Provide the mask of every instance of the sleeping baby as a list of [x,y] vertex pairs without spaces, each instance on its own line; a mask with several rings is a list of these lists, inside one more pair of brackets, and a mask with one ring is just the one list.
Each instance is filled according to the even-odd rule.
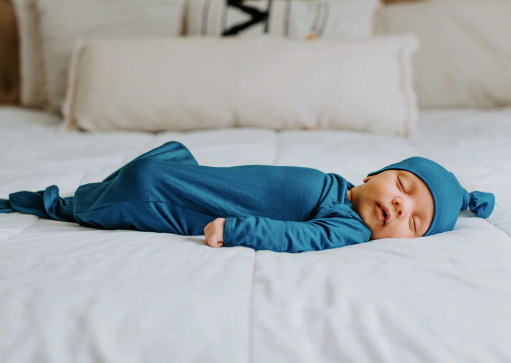
[[178,141],[170,141],[137,157],[114,172],[101,182],[81,185],[71,197],[60,198],[57,186],[53,185],[37,192],[22,191],[10,194],[8,199],[0,199],[0,213],[20,212],[45,218],[77,223],[83,226],[104,229],[123,229],[189,235],[204,235],[206,244],[212,247],[246,246],[253,249],[292,253],[323,250],[357,244],[383,238],[415,238],[453,230],[460,211],[468,208],[479,217],[486,218],[492,213],[495,203],[494,194],[475,191],[469,194],[459,183],[454,175],[435,162],[421,157],[413,157],[391,165],[369,174],[361,185],[355,186],[339,175],[305,167],[262,165],[244,165],[229,167],[214,167],[199,165],[189,150]]

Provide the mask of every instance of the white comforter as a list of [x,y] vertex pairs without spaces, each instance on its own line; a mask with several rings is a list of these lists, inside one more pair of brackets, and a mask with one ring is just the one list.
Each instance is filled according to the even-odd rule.
[[216,166],[263,164],[306,166],[340,174],[358,186],[367,173],[415,154],[429,157],[453,171],[467,190],[493,191],[498,202],[494,213],[488,220],[478,219],[469,212],[463,213],[453,232],[414,240],[383,240],[332,250],[295,254],[255,251],[242,247],[213,249],[204,244],[203,238],[133,231],[103,231],[17,213],[0,215],[0,363],[39,362],[65,363],[198,362],[240,363],[297,362],[416,363],[511,362],[511,110],[485,111],[436,111],[421,114],[420,134],[412,140],[341,131],[276,131],[265,129],[233,129],[180,133],[112,133],[98,134],[58,132],[58,118],[34,111],[0,108],[0,198],[19,190],[41,190],[50,185],[59,185],[61,196],[72,195],[79,185],[100,180],[127,161],[171,139],[185,143],[200,164]]

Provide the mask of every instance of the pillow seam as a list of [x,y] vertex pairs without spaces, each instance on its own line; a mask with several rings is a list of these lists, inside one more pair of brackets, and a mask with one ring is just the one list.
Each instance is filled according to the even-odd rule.
[[64,109],[65,118],[64,119],[63,128],[67,127],[70,129],[80,129],[79,125],[76,118],[76,106],[78,95],[78,86],[79,82],[78,71],[85,47],[85,42],[81,39],[79,39],[74,47],[76,47],[71,57],[69,70],[67,92],[68,94],[64,102],[65,108],[67,108],[67,113]]
[[400,87],[401,91],[404,101],[405,110],[404,125],[404,136],[410,137],[412,133],[412,127],[413,119],[411,103],[411,99],[412,97],[410,87],[407,86],[407,81],[410,75],[410,73],[406,63],[406,55],[407,47],[411,45],[405,44],[399,48],[398,53],[398,60],[400,72]]
[[36,89],[37,97],[40,103],[40,106],[44,109],[49,110],[49,101],[48,86],[42,40],[42,34],[40,22],[40,17],[37,0],[29,0],[29,6],[30,18],[33,24],[31,28],[32,36],[32,43],[31,45],[35,55],[36,72]]

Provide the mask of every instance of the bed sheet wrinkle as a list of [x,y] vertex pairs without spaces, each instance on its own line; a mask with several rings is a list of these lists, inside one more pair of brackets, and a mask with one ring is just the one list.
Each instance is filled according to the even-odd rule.
[[4,244],[9,243],[9,239],[11,239],[17,235],[22,233],[29,228],[35,225],[40,218],[33,215],[24,215],[22,217],[15,215],[8,214],[3,216],[5,217],[0,219],[0,245]]
[[[65,259],[59,258],[60,247],[56,244],[46,246],[47,250],[35,247],[20,254],[13,249],[5,255],[12,262],[2,268],[13,268],[19,272],[11,278],[17,285],[11,298],[5,302],[4,308],[14,312],[16,300],[23,299],[20,293],[37,289],[39,298],[31,309],[36,316],[43,313],[54,318],[54,322],[40,321],[41,333],[51,338],[53,344],[70,344],[74,334],[82,338],[77,347],[85,352],[91,363],[94,349],[103,351],[108,355],[118,355],[121,361],[140,362],[149,342],[153,350],[149,361],[160,361],[171,352],[182,361],[201,361],[195,355],[206,350],[215,361],[246,361],[247,326],[248,290],[251,285],[246,277],[250,276],[254,253],[246,250],[232,260],[232,252],[216,261],[207,261],[213,256],[201,252],[202,244],[191,244],[183,238],[175,247],[168,243],[168,236],[154,233],[141,233],[149,238],[143,241],[128,237],[130,232],[123,231],[124,239],[119,239],[121,233],[109,233],[105,231],[89,230],[90,234],[104,237],[92,245],[89,255],[67,255]],[[144,245],[159,246],[160,254],[150,259],[134,258],[134,254],[118,250],[122,253],[113,255],[103,249],[105,243],[111,245],[112,253],[116,251],[115,241],[121,247],[128,243],[132,250],[141,253]],[[49,330],[51,326],[57,324],[62,330],[64,321],[75,322],[58,337]],[[74,325],[80,315],[87,324],[84,331],[76,331]],[[71,251],[73,242],[60,237],[60,244]],[[217,339],[218,334],[225,336],[235,332],[234,336],[222,342]],[[21,245],[31,239],[31,235],[18,239],[16,245]],[[131,324],[126,322],[123,330],[119,324],[123,317],[129,317]],[[32,329],[32,335],[36,337],[34,344],[39,340],[40,335]],[[92,306],[83,305],[91,299],[97,302]],[[140,340],[139,332],[145,332],[145,339]],[[203,349],[196,350],[198,338]],[[61,350],[55,346],[51,349],[55,354]],[[64,319],[70,308],[75,312]],[[28,344],[28,336],[23,343]],[[32,231],[32,237],[38,232]],[[180,350],[183,345],[188,348]]]

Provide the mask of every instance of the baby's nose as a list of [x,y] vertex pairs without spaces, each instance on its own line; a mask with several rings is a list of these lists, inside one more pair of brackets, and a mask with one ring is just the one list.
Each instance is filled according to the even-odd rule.
[[394,211],[397,218],[401,218],[405,216],[405,212],[406,208],[405,204],[403,200],[394,199],[392,203],[394,206]]

